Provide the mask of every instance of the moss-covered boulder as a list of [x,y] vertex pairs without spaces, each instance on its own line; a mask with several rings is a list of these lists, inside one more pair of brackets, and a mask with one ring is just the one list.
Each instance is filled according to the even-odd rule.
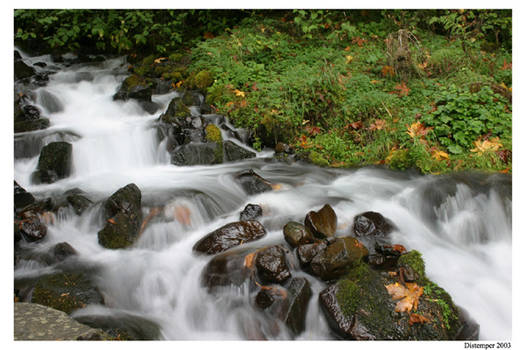
[[171,163],[177,165],[182,166],[203,165],[222,164],[222,149],[217,143],[189,143],[177,147],[176,149],[171,152]]
[[174,123],[179,124],[187,117],[191,116],[191,113],[189,109],[183,102],[181,97],[174,97],[170,102],[166,111],[160,116],[160,120],[165,123]]
[[118,90],[113,96],[113,100],[121,100],[126,101],[130,99],[136,99],[144,109],[152,115],[159,107],[152,101],[151,97],[154,91],[154,84],[152,80],[141,75],[133,74],[125,79]]
[[328,244],[327,248],[319,253],[311,260],[310,264],[313,274],[326,281],[338,279],[340,277],[344,275],[350,270],[361,262],[363,257],[367,257],[368,253],[367,249],[356,239],[352,237],[340,237],[342,238],[337,238]]
[[72,159],[72,145],[67,142],[52,142],[42,148],[39,159],[37,169],[33,174],[33,181],[37,183],[52,183],[69,176],[71,171]]
[[90,278],[84,273],[79,272],[71,273],[58,273],[41,277],[37,282],[34,288],[31,298],[31,302],[51,307],[55,309],[63,311],[69,314],[74,310],[86,307],[89,304],[103,304],[104,300],[97,288],[92,282]]
[[283,232],[285,240],[289,244],[294,248],[303,245],[313,243],[316,241],[312,234],[308,231],[306,229],[303,225],[297,222],[288,222],[283,228]]
[[142,222],[141,193],[139,188],[134,184],[130,184],[120,189],[107,199],[104,205],[104,216],[106,223],[103,229],[98,232],[98,240],[101,245],[107,248],[114,249],[124,248],[130,246],[138,237],[140,226]]
[[216,149],[214,153],[214,162],[211,164],[223,163],[223,141],[222,134],[220,130],[216,125],[212,124],[208,124],[205,129],[206,141],[211,144],[215,144],[217,145]]
[[239,245],[259,239],[266,235],[266,231],[263,225],[257,221],[240,221],[227,224],[208,234],[198,241],[193,247],[194,251],[211,255],[222,252]]
[[304,222],[305,227],[308,232],[313,236],[320,239],[326,238],[334,236],[337,226],[337,217],[334,210],[329,204],[325,204],[319,211],[310,211],[306,216]]
[[214,80],[212,75],[209,71],[205,70],[201,71],[200,71],[195,74],[191,74],[189,78],[188,77],[187,85],[191,88],[195,88],[204,91],[213,84]]
[[336,335],[344,339],[367,340],[453,340],[459,337],[476,337],[476,325],[462,314],[460,310],[445,291],[427,278],[424,272],[424,263],[419,252],[410,252],[405,259],[400,259],[402,266],[409,266],[420,275],[412,282],[404,281],[399,270],[380,272],[363,263],[358,264],[336,283],[323,290],[318,298],[329,325]]

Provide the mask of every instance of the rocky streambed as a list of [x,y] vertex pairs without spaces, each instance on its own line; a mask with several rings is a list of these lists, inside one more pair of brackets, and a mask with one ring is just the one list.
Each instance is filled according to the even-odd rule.
[[15,55],[15,181],[14,185],[15,299],[56,308],[112,339],[265,339],[446,340],[510,337],[511,315],[510,297],[511,207],[511,178],[502,174],[456,174],[444,176],[422,176],[412,172],[398,173],[379,168],[347,169],[325,169],[301,162],[285,144],[259,153],[250,147],[250,132],[233,127],[224,116],[213,114],[200,87],[206,85],[206,74],[193,75],[195,90],[177,90],[167,77],[142,79],[128,74],[125,59],[31,56]]

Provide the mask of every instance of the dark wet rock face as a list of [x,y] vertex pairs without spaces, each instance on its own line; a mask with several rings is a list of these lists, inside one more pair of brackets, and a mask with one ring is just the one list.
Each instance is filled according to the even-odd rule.
[[239,182],[243,189],[250,195],[264,192],[273,190],[272,189],[271,183],[260,176],[251,169],[238,172],[235,176],[236,181]]
[[14,71],[15,81],[18,80],[28,78],[35,74],[35,69],[32,67],[28,65],[20,58],[21,59],[16,59],[14,63]]
[[315,237],[320,239],[334,236],[337,226],[337,217],[334,211],[330,205],[326,204],[317,212],[311,211],[306,215],[305,220],[305,227],[308,232]]
[[262,216],[263,215],[263,211],[261,207],[259,205],[255,204],[248,204],[240,214],[240,221],[256,220]]
[[295,222],[288,222],[283,228],[284,238],[293,248],[314,242],[315,240],[312,234],[308,231],[305,228],[302,224]]
[[245,263],[247,255],[254,254],[254,250],[244,249],[237,249],[224,252],[213,257],[203,270],[201,277],[201,282],[211,294],[221,287],[232,286],[241,286],[252,274],[254,266],[249,266]]
[[180,166],[203,165],[218,164],[222,162],[222,159],[217,156],[220,145],[213,143],[191,143],[180,146],[171,154],[171,163]]
[[141,197],[140,189],[134,184],[130,184],[120,189],[107,199],[104,206],[104,215],[106,222],[104,227],[98,234],[98,240],[101,245],[107,248],[114,249],[124,248],[134,243],[137,238],[142,220]]
[[137,75],[131,75],[125,79],[119,89],[113,97],[113,100],[121,100],[126,101],[130,99],[136,99],[139,103],[148,113],[152,114],[159,108],[156,104],[152,102],[151,97],[154,90],[154,86],[153,82],[149,79],[140,77]]
[[367,249],[358,241],[352,237],[345,237],[343,238],[337,238],[324,250],[315,256],[311,261],[311,268],[313,273],[320,278],[324,280],[333,280],[343,276],[345,274],[357,264],[368,254]]
[[43,129],[49,127],[50,123],[47,118],[41,117],[40,110],[36,107],[28,103],[26,99],[15,96],[14,109],[14,132],[16,133],[25,132]]
[[33,195],[20,186],[19,185],[15,180],[14,183],[14,203],[15,211],[19,212],[26,208],[35,202],[35,199]]
[[78,189],[73,189],[65,192],[67,202],[69,203],[77,215],[81,215],[85,210],[93,204],[93,203],[87,196],[84,192]]
[[314,257],[327,248],[327,244],[324,242],[315,243],[302,245],[297,249],[297,254],[300,264],[304,267],[308,267]]
[[36,284],[31,297],[31,302],[40,304],[51,307],[55,309],[63,311],[69,314],[76,309],[83,308],[89,304],[103,304],[104,301],[102,296],[87,275],[83,273],[56,273],[58,274],[48,275],[40,278]]
[[63,261],[69,257],[72,256],[77,255],[77,252],[69,243],[65,242],[64,242],[56,244],[53,248],[53,255],[56,261],[59,262]]
[[357,215],[354,219],[354,223],[352,229],[355,235],[359,237],[372,235],[377,236],[384,236],[391,232],[395,227],[390,220],[387,219],[379,213],[370,211]]
[[228,224],[208,234],[197,242],[194,246],[192,250],[210,255],[222,252],[233,247],[262,238],[266,233],[266,231],[261,223],[257,221],[240,221]]
[[275,283],[280,284],[284,283],[291,275],[290,271],[288,267],[284,250],[282,247],[277,245],[277,246],[268,247],[258,252],[256,257],[255,264],[257,270],[258,276],[262,282],[262,283],[267,284]]
[[292,279],[286,289],[285,297],[278,298],[268,306],[268,313],[280,320],[289,328],[293,335],[298,335],[305,330],[305,322],[308,309],[308,304],[312,294],[310,284],[307,279],[301,277],[297,277]]
[[42,223],[37,214],[32,212],[27,211],[22,215],[22,219],[15,218],[14,225],[15,223],[15,236],[19,234],[28,242],[35,242],[43,239],[47,234],[47,227]]
[[224,142],[224,150],[225,160],[228,161],[236,161],[244,159],[251,158],[255,157],[257,155],[255,153],[240,146],[233,142],[228,140]]
[[72,157],[72,144],[65,142],[52,142],[42,148],[38,162],[37,171],[33,173],[33,180],[37,183],[52,183],[64,178],[68,177],[71,171]]
[[146,318],[125,313],[116,313],[118,314],[106,315],[74,315],[74,319],[84,324],[97,329],[101,329],[112,337],[119,340],[158,340],[160,336],[160,328],[158,324]]

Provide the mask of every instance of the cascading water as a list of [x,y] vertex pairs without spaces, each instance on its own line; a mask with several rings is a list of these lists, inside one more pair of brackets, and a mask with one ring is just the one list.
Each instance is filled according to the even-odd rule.
[[[257,158],[219,165],[186,167],[171,165],[165,142],[158,139],[155,123],[162,111],[150,116],[134,101],[113,101],[112,96],[125,76],[123,60],[115,59],[96,65],[75,65],[66,67],[53,63],[48,56],[33,58],[23,56],[27,63],[44,61],[56,70],[46,86],[35,89],[36,104],[51,121],[48,129],[16,135],[15,181],[40,199],[78,187],[98,202],[80,216],[68,211],[61,212],[48,229],[47,237],[40,243],[23,243],[26,249],[44,252],[60,242],[68,242],[79,252],[78,265],[96,268],[97,284],[104,296],[106,306],[90,306],[77,312],[75,316],[124,314],[140,316],[160,325],[160,339],[245,339],[249,329],[261,325],[266,337],[287,340],[292,336],[283,328],[276,334],[266,332],[263,319],[252,307],[252,296],[246,288],[233,288],[212,297],[201,285],[200,274],[210,257],[192,253],[193,244],[206,234],[227,223],[238,220],[239,212],[250,202],[263,206],[265,215],[260,220],[269,233],[264,238],[247,245],[260,246],[284,242],[282,228],[289,220],[302,221],[306,213],[330,202],[338,217],[338,235],[348,234],[355,214],[371,210],[379,212],[394,222],[398,229],[393,234],[394,241],[421,252],[425,260],[428,276],[450,293],[456,303],[466,309],[479,324],[481,339],[511,339],[511,242],[511,178],[503,175],[463,174],[448,176],[423,176],[374,168],[351,170],[324,169],[298,163],[288,164],[271,160],[271,152],[259,152]],[[132,247],[124,250],[108,250],[98,244],[97,233],[101,228],[100,203],[118,189],[134,182],[142,192],[144,206],[162,205],[161,219],[151,223]],[[52,184],[32,184],[30,175],[37,167],[39,150],[44,144],[63,139],[73,144],[73,168],[70,176]],[[316,297],[326,284],[298,270],[293,274],[309,279],[314,296],[309,303],[305,330],[298,339],[333,339]],[[231,175],[249,167],[269,181],[282,185],[279,190],[248,196]],[[47,273],[52,268],[23,260],[16,266],[15,279]],[[182,205],[190,211],[187,223],[174,219],[173,209]],[[165,109],[175,93],[153,97]]]

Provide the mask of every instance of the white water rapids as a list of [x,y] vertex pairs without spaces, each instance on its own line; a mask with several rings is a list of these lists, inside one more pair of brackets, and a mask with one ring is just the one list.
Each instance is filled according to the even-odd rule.
[[[307,212],[330,202],[338,217],[338,235],[348,235],[355,215],[370,210],[379,212],[394,222],[398,229],[393,234],[393,241],[421,252],[425,260],[428,276],[450,293],[455,303],[466,309],[480,325],[480,339],[511,339],[512,329],[512,288],[511,179],[503,175],[459,174],[451,176],[423,176],[371,168],[347,170],[323,169],[309,165],[271,161],[268,153],[258,153],[258,158],[220,165],[183,167],[171,165],[165,146],[158,138],[155,122],[175,94],[154,97],[165,107],[153,115],[146,114],[136,102],[113,101],[112,96],[125,76],[124,60],[115,59],[96,65],[59,66],[47,85],[36,90],[37,105],[50,120],[51,128],[15,136],[43,144],[63,139],[73,144],[73,167],[71,176],[52,184],[34,185],[29,178],[38,164],[38,154],[15,159],[14,177],[19,184],[39,199],[77,187],[85,191],[96,204],[79,216],[65,210],[48,229],[48,236],[40,243],[23,243],[31,249],[45,251],[60,242],[68,242],[77,250],[81,264],[98,267],[97,284],[104,296],[106,306],[91,306],[80,312],[97,314],[124,312],[149,319],[160,324],[162,339],[244,339],[246,327],[256,315],[252,305],[253,297],[243,290],[231,290],[229,296],[210,296],[200,284],[200,273],[210,258],[192,253],[193,244],[206,234],[227,223],[238,220],[239,212],[249,203],[261,204],[265,213],[261,221],[269,233],[255,245],[284,243],[282,226],[291,219],[302,223]],[[141,189],[144,206],[163,203],[166,213],[163,221],[151,223],[135,245],[125,250],[108,250],[98,244],[97,233],[102,227],[100,219],[100,203],[117,190],[132,182]],[[326,285],[306,274],[294,272],[295,276],[306,276],[312,284],[313,295],[308,308],[306,330],[298,339],[333,339],[319,307],[317,295]],[[234,172],[251,168],[268,180],[282,185],[279,190],[248,196],[232,177]],[[190,224],[180,223],[169,216],[170,207],[183,204],[190,210]],[[15,278],[44,273],[48,268],[30,263],[16,267]],[[27,62],[44,61],[52,66],[49,57],[30,58],[24,56]],[[290,340],[290,335],[283,330],[276,338]],[[77,78],[87,75],[93,79],[82,80]],[[55,97],[50,103],[48,92]]]

